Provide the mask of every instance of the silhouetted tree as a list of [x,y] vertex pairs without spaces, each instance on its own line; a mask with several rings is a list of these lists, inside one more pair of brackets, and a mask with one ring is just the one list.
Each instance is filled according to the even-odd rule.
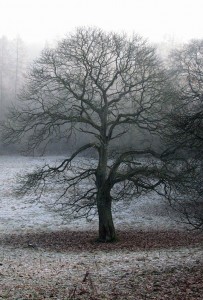
[[188,172],[187,178],[184,182],[182,181],[181,194],[173,199],[173,205],[182,212],[188,223],[192,224],[196,228],[203,228],[203,166],[203,94],[203,40],[194,40],[177,50],[173,51],[171,56],[172,68],[172,72],[174,77],[177,99],[177,103],[171,113],[168,129],[168,140],[173,146],[179,154],[179,156],[186,157],[191,170],[193,170],[193,173]]
[[[4,140],[8,142],[19,142],[27,137],[27,149],[31,151],[41,146],[45,148],[52,138],[66,139],[80,131],[88,141],[60,163],[53,166],[46,165],[29,174],[25,177],[21,187],[21,192],[28,193],[32,191],[41,194],[54,185],[57,192],[56,203],[65,212],[68,208],[71,214],[75,213],[80,216],[89,216],[96,206],[99,218],[99,241],[112,241],[116,237],[112,214],[112,201],[138,196],[149,191],[168,190],[167,182],[176,175],[171,168],[168,177],[164,177],[166,169],[162,160],[167,155],[156,153],[149,141],[140,145],[137,136],[133,136],[135,146],[130,148],[126,145],[122,145],[122,139],[132,128],[139,129],[149,137],[159,135],[164,117],[161,110],[166,109],[169,92],[165,74],[154,48],[150,46],[141,37],[133,36],[130,40],[127,36],[111,33],[107,34],[98,29],[90,28],[79,28],[76,33],[71,34],[61,41],[55,49],[45,49],[30,71],[25,87],[20,96],[20,105],[10,111],[9,119],[4,125]],[[94,154],[94,159],[77,160],[78,156],[85,155],[87,150]],[[113,141],[117,141],[116,148]]]

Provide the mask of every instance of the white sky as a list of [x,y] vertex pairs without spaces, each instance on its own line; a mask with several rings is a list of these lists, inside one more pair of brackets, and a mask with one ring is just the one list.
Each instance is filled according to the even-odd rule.
[[43,43],[41,42],[51,42],[63,36],[78,26],[96,26],[106,30],[123,31],[130,33],[134,32],[139,34],[153,42],[160,42],[167,38],[173,38],[179,41],[185,41],[192,38],[203,38],[203,0],[106,0],[10,0],[0,0],[0,36],[5,35],[9,38],[14,38],[19,35],[25,42]]

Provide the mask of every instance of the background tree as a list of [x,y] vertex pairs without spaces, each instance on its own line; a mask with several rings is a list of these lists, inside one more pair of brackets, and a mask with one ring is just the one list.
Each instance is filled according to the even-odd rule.
[[[7,113],[7,110],[11,103],[16,101],[18,92],[23,83],[23,75],[27,67],[28,62],[26,56],[25,46],[19,37],[15,40],[9,40],[4,36],[0,38],[0,121],[4,120]],[[2,145],[2,141],[0,139],[0,153],[8,152],[8,148],[5,149],[5,145]]]
[[6,93],[5,87],[7,80],[7,66],[9,59],[10,61],[8,46],[8,41],[6,37],[4,36],[2,36],[0,40],[0,119],[2,119],[5,112]]
[[0,114],[1,121],[4,117],[7,109],[11,102],[16,100],[18,91],[22,85],[23,81],[23,75],[27,67],[26,52],[25,47],[22,41],[19,37],[15,40],[9,40],[4,36],[0,38],[0,107],[1,105]]
[[188,172],[187,180],[184,179],[180,194],[174,198],[173,204],[178,210],[182,212],[187,221],[196,228],[203,228],[203,192],[202,188],[203,184],[203,105],[203,40],[194,40],[189,43],[184,45],[181,49],[173,51],[171,56],[172,70],[177,97],[177,103],[174,107],[170,116],[168,136],[168,141],[173,144],[174,149],[183,157],[187,158],[191,169],[193,169],[192,173]]
[[12,43],[11,47],[12,52],[13,68],[12,72],[13,74],[12,82],[14,82],[13,93],[14,94],[13,96],[15,100],[17,99],[17,95],[22,85],[24,77],[28,63],[28,60],[26,52],[25,46],[21,38],[18,36]]
[[175,136],[177,141],[181,141],[183,147],[191,148],[193,152],[198,150],[198,156],[201,155],[202,157],[203,141],[203,40],[194,40],[188,44],[184,45],[182,49],[174,51],[172,54],[172,65],[173,71],[175,75],[179,97],[179,103],[173,112],[174,122],[174,127],[177,130]]
[[[27,78],[27,82],[24,89],[20,95],[20,104],[11,110],[8,119],[4,124],[4,140],[8,142],[22,141],[27,138],[27,151],[33,151],[37,148],[45,149],[47,144],[54,138],[67,139],[81,132],[86,142],[75,150],[70,156],[54,166],[46,165],[27,175],[23,180],[21,188],[22,193],[36,192],[39,198],[47,188],[55,186],[55,190],[58,194],[53,193],[54,204],[61,208],[64,212],[68,209],[71,214],[75,213],[79,216],[90,216],[96,207],[99,218],[99,241],[112,241],[116,238],[111,209],[113,200],[126,199],[151,191],[158,191],[159,186],[166,185],[163,176],[164,168],[160,161],[161,155],[153,150],[153,138],[158,135],[163,121],[162,109],[166,107],[169,90],[166,83],[166,77],[154,48],[150,46],[141,37],[133,36],[130,40],[127,36],[111,33],[107,34],[98,29],[80,28],[75,33],[71,34],[61,41],[55,49],[45,49],[39,58],[34,63]],[[143,135],[147,135],[147,142],[140,144],[140,138],[135,134],[133,146],[129,147],[125,142],[125,138],[132,129],[141,130]],[[88,152],[93,155],[94,159],[77,160],[77,157],[83,156]],[[147,157],[147,161],[139,158],[143,156]]]

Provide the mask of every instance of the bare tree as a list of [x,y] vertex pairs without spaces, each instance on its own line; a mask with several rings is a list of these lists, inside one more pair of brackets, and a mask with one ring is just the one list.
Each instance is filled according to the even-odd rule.
[[4,36],[0,38],[0,107],[1,105],[0,114],[0,119],[3,119],[5,115],[7,107],[11,104],[11,101],[15,100],[18,92],[23,82],[23,73],[25,73],[26,65],[25,52],[25,48],[22,41],[19,37],[13,41],[9,40]]
[[203,40],[194,40],[177,50],[173,51],[171,57],[172,67],[177,97],[177,103],[170,115],[168,138],[169,143],[173,144],[174,148],[185,157],[189,158],[190,169],[193,169],[192,175],[188,172],[188,177],[181,188],[182,192],[173,202],[174,206],[178,208],[186,218],[187,222],[191,224],[196,228],[203,228],[203,195],[202,191],[203,177]]
[[5,68],[6,60],[6,55],[8,51],[7,50],[9,49],[6,49],[7,47],[8,42],[6,37],[4,35],[0,40],[0,119],[2,119],[4,112],[5,93],[4,89],[6,88],[4,86],[5,76],[6,78],[5,74],[6,66]]
[[[38,60],[34,62],[33,66],[28,76],[25,88],[20,95],[20,105],[10,111],[10,115],[4,126],[4,140],[8,142],[19,142],[27,137],[27,149],[31,151],[41,146],[45,148],[52,138],[67,139],[78,132],[84,136],[87,141],[59,164],[54,166],[47,165],[27,175],[20,190],[27,193],[33,191],[40,194],[54,184],[57,194],[55,205],[59,205],[64,212],[68,209],[71,214],[75,213],[80,216],[89,216],[96,206],[99,218],[99,241],[112,241],[116,237],[111,208],[113,200],[125,199],[142,194],[149,191],[157,191],[159,187],[165,185],[163,164],[161,160],[164,156],[154,151],[152,142],[154,136],[158,135],[163,121],[162,109],[166,107],[168,94],[166,83],[166,77],[154,48],[150,46],[141,37],[133,36],[130,40],[127,36],[111,33],[107,34],[98,29],[90,28],[81,28],[61,41],[55,49],[45,49]],[[135,134],[133,146],[129,147],[125,142],[125,137],[132,128],[142,130],[142,134],[153,138],[140,144],[140,140]],[[77,157],[84,155],[88,151],[94,154],[94,159],[78,161]],[[147,161],[142,159],[143,156],[147,157]]]
[[22,85],[23,79],[23,74],[25,73],[27,61],[26,52],[25,46],[22,40],[18,35],[15,40],[13,42],[13,54],[12,52],[13,60],[13,65],[14,83],[14,90],[13,92],[15,100],[17,99],[17,95]]

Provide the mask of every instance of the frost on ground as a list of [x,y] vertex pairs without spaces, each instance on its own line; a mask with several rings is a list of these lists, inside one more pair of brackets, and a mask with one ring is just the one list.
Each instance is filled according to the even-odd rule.
[[[86,230],[91,229],[96,230],[98,221],[96,217],[91,223],[85,221],[85,219],[67,220],[66,218],[65,222],[59,214],[49,210],[41,203],[32,204],[25,201],[25,199],[16,199],[13,189],[16,184],[16,179],[19,174],[31,170],[37,165],[44,165],[46,162],[54,164],[56,160],[60,161],[60,157],[37,158],[27,157],[18,157],[0,156],[0,228],[1,232],[8,232],[17,231],[19,232],[33,230],[51,230],[65,228],[76,230]],[[114,216],[115,224],[118,229],[126,228],[148,228],[152,229],[163,228],[177,228],[176,218],[175,217],[167,206],[166,202],[159,196],[155,194],[149,194],[151,195],[141,197],[132,202],[125,203],[123,202],[116,203],[114,206]],[[50,199],[52,196],[50,193]]]
[[[19,299],[189,299],[201,299],[203,288],[202,282],[203,268],[199,269],[203,262],[202,257],[203,251],[199,248],[178,249],[132,252],[127,250],[108,252],[89,252],[83,251],[75,253],[71,252],[65,253],[58,253],[40,250],[26,249],[1,248],[1,265],[0,299]],[[192,276],[188,276],[189,272],[193,268]],[[183,283],[180,285],[180,276],[182,276]],[[164,298],[165,292],[169,293],[168,297]],[[196,298],[192,298],[191,295],[196,295]],[[198,281],[193,284],[194,279]],[[163,287],[168,284],[167,289]],[[172,286],[168,278],[172,281]],[[180,297],[176,297],[180,292]],[[192,291],[193,287],[197,290]]]
[[[155,195],[148,195],[128,204],[118,203],[114,212],[115,223],[118,231],[120,240],[114,244],[98,244],[93,241],[97,230],[97,218],[91,224],[83,220],[70,221],[65,224],[58,214],[45,208],[43,204],[31,204],[21,199],[16,200],[12,189],[16,181],[16,175],[23,171],[33,169],[34,165],[44,164],[45,158],[16,157],[1,156],[0,161],[0,229],[1,233],[0,254],[0,299],[56,299],[60,300],[79,299],[97,300],[102,299],[164,299],[183,300],[202,299],[203,289],[203,235],[185,231],[183,226],[175,221],[177,217],[167,207],[163,199]],[[49,157],[45,160],[52,162],[61,158]]]

